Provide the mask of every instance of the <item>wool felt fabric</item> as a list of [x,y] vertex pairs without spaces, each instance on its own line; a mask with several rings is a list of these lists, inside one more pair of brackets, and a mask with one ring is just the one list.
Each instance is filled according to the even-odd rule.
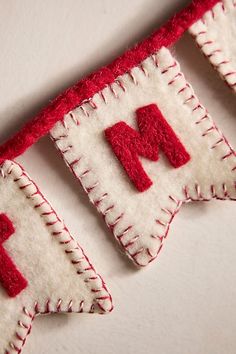
[[54,100],[30,121],[18,132],[0,147],[0,161],[6,159],[14,159],[21,154],[38,140],[49,132],[57,121],[63,119],[64,115],[78,106],[84,101],[89,99],[96,93],[102,90],[108,85],[113,84],[117,77],[124,74],[133,68],[138,65],[150,55],[154,53],[163,46],[169,46],[174,44],[192,24],[202,17],[204,13],[212,8],[212,7],[221,0],[193,0],[189,5],[171,18],[167,23],[157,30],[148,38],[139,43],[109,64],[81,80],[54,99]]
[[206,57],[232,90],[236,93],[236,40],[235,42],[236,34],[236,0],[223,0],[215,5],[211,10],[206,12],[201,19],[192,25],[189,29],[190,33],[194,36],[198,46]]
[[[0,352],[5,354],[12,353],[20,353],[32,326],[32,322],[36,315],[58,312],[69,312],[105,313],[112,310],[111,297],[101,277],[97,274],[81,248],[71,236],[63,223],[32,181],[21,167],[12,161],[6,160],[0,167],[0,188],[1,192],[0,205],[0,240],[5,240],[3,244],[5,255],[0,250],[0,264],[2,265],[7,256],[12,263],[6,271],[6,278],[2,279],[2,275],[8,265],[7,261],[0,271],[0,301],[1,305],[0,318]],[[15,279],[14,274],[13,263],[25,281],[19,292],[14,290],[9,292],[8,285],[13,277],[13,284],[21,284],[21,279]]]
[[189,161],[190,157],[170,126],[166,121],[157,106],[153,104],[148,106],[140,108],[136,111],[137,118],[137,122],[140,133],[130,127],[124,122],[120,122],[105,130],[105,136],[111,145],[114,152],[122,164],[128,175],[138,190],[142,192],[148,189],[152,184],[152,182],[145,172],[138,158],[138,155],[145,157],[153,161],[157,161],[159,157],[159,146],[163,151],[171,164],[176,168],[180,167]]
[[[170,224],[183,202],[203,200],[220,199],[236,199],[235,183],[236,163],[235,153],[227,142],[195,95],[191,86],[185,79],[176,60],[172,56],[168,49],[164,47],[127,73],[119,77],[116,82],[93,96],[90,101],[83,104],[66,115],[62,121],[57,123],[51,131],[51,136],[69,168],[81,183],[89,198],[102,216],[125,252],[138,266],[145,266],[156,258],[162,247],[168,232]],[[157,106],[168,124],[181,142],[190,158],[182,167],[174,168],[169,162],[162,150],[159,151],[159,161],[152,161],[141,156],[138,159],[147,175],[153,182],[152,186],[142,193],[136,189],[120,163],[105,136],[105,132],[112,127],[123,122],[134,131],[139,132],[136,113],[139,109],[153,104]]]

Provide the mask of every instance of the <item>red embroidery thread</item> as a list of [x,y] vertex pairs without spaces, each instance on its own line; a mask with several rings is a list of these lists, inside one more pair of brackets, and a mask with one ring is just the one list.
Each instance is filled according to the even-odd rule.
[[20,272],[18,270],[13,262],[6,252],[2,245],[15,231],[13,224],[5,214],[0,214],[0,281],[10,297],[14,297],[20,293],[27,286],[27,282]]
[[136,111],[138,125],[140,133],[129,126],[124,122],[119,122],[105,130],[105,135],[115,154],[123,166],[130,179],[139,191],[142,192],[148,189],[153,183],[144,170],[138,158],[138,155],[145,157],[153,161],[158,161],[159,148],[163,151],[171,164],[175,168],[181,167],[190,160],[190,156],[177,136],[165,119],[155,103],[147,106],[140,108]]

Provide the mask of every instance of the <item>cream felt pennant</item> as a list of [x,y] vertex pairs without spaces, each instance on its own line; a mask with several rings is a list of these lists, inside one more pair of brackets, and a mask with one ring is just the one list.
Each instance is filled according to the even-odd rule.
[[224,0],[219,2],[211,9],[204,14],[203,17],[192,25],[189,30],[195,39],[197,44],[201,49],[203,53],[220,75],[234,92],[236,92],[236,40],[235,42],[236,34],[236,0]]
[[90,200],[104,219],[106,223],[125,252],[138,266],[145,266],[158,256],[167,235],[171,222],[183,203],[191,201],[208,201],[214,198],[221,199],[236,199],[235,183],[236,163],[235,153],[196,96],[191,86],[185,79],[176,60],[166,48],[162,47],[158,52],[150,56],[139,65],[116,79],[116,81],[64,116],[63,120],[57,123],[51,131],[52,138],[70,169],[82,185]]
[[37,315],[59,312],[94,313],[106,313],[112,310],[111,297],[101,277],[97,274],[81,248],[72,237],[66,227],[46,200],[34,183],[20,166],[14,162],[7,160],[0,167],[0,266],[0,301],[1,305],[0,314],[0,352],[5,354],[20,353],[32,326],[32,322]]

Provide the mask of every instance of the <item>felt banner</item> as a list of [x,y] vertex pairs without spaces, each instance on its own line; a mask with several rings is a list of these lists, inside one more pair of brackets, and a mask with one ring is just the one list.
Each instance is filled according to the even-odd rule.
[[0,147],[0,299],[1,303],[0,330],[0,350],[6,354],[20,353],[32,326],[32,322],[36,315],[58,312],[105,313],[112,311],[112,300],[103,280],[96,272],[81,248],[72,237],[64,224],[27,174],[14,160],[45,135],[49,134],[64,160],[113,234],[123,250],[137,266],[146,266],[157,257],[167,237],[171,223],[183,203],[194,201],[227,200],[236,200],[236,154],[230,144],[214,123],[207,110],[200,102],[168,48],[176,43],[187,29],[194,36],[199,47],[231,88],[236,92],[236,47],[235,43],[236,27],[236,0],[195,0],[172,17],[149,37],[125,52],[112,62],[79,81],[53,100]]

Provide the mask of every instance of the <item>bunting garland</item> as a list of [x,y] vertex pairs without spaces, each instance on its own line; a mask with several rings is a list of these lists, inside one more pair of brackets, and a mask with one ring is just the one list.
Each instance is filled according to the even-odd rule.
[[36,315],[63,312],[110,313],[113,307],[111,296],[103,280],[96,272],[81,248],[72,237],[64,224],[35,184],[20,165],[13,161],[42,137],[49,134],[58,151],[111,231],[122,249],[138,267],[146,266],[157,257],[167,236],[172,221],[183,203],[199,201],[222,200],[236,200],[236,156],[235,151],[197,97],[169,48],[188,30],[204,54],[233,91],[236,91],[236,47],[234,39],[236,34],[236,0],[195,0],[149,37],[126,52],[110,64],[80,81],[62,93],[12,137],[0,146],[0,298],[1,304],[0,329],[0,352],[6,354],[20,353],[32,326],[32,322]]

